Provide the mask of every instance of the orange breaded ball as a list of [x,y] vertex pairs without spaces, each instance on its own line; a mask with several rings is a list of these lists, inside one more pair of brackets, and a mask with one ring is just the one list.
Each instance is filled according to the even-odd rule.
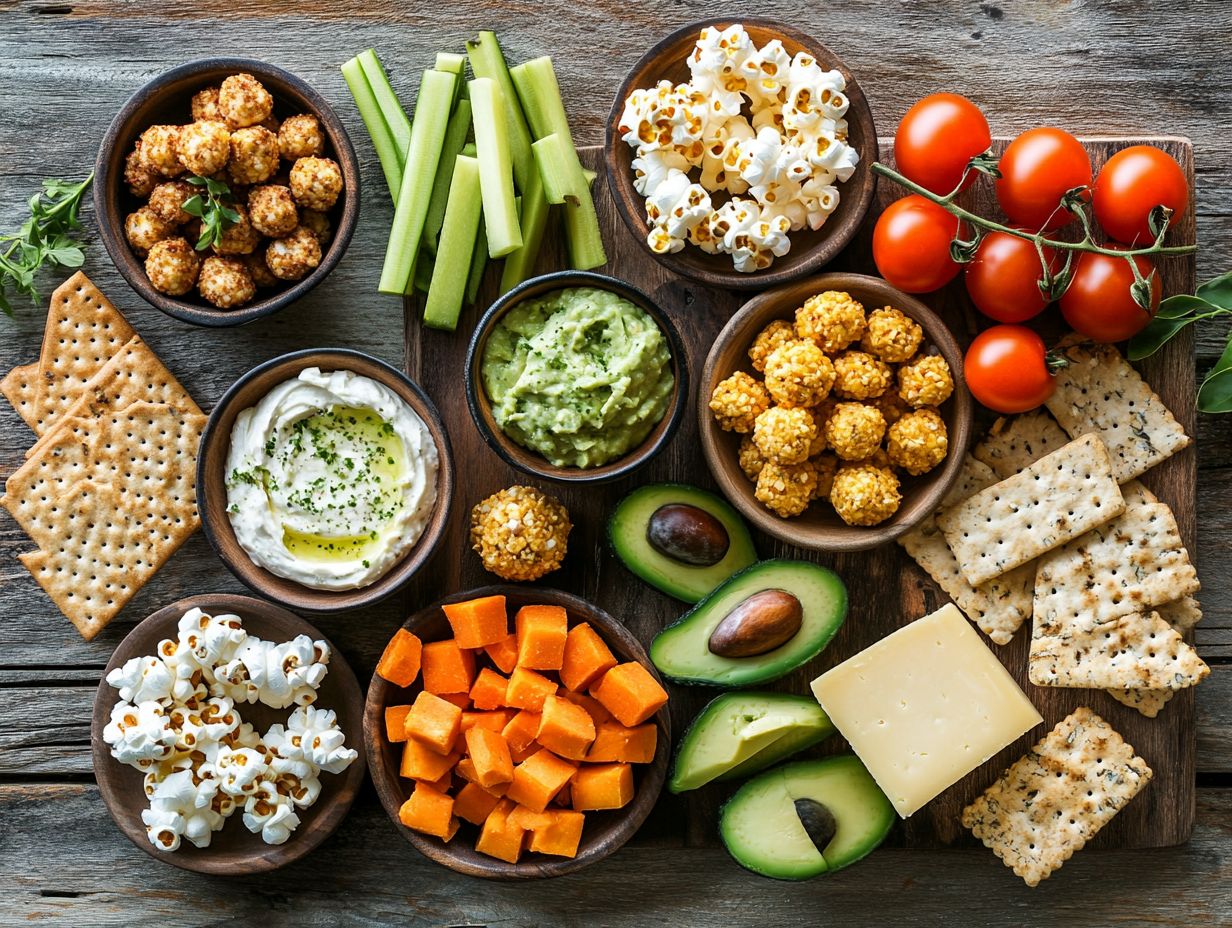
[[790,465],[767,462],[758,475],[754,495],[757,500],[781,517],[786,518],[798,515],[806,510],[810,502],[814,499],[818,481],[818,470],[810,463],[806,461]]
[[244,73],[228,76],[219,87],[218,108],[230,127],[237,128],[250,127],[260,124],[271,116],[273,107],[273,98],[263,85],[252,75]]
[[825,423],[825,436],[828,444],[840,458],[850,461],[864,460],[873,454],[880,445],[886,430],[885,420],[879,410],[874,407],[860,403],[839,403]]
[[795,327],[799,337],[813,340],[828,354],[836,353],[862,337],[866,323],[863,306],[847,293],[839,291],[827,291],[810,297],[796,312]]
[[219,105],[220,89],[217,85],[205,88],[192,96],[190,106],[191,116],[194,121],[226,121]]
[[252,280],[258,289],[268,289],[276,286],[281,282],[273,274],[266,263],[264,254],[255,250],[253,253],[241,256]]
[[252,253],[262,240],[260,234],[252,225],[247,208],[239,203],[232,206],[240,220],[224,229],[220,238],[211,248],[217,255],[242,255]]
[[774,406],[757,417],[753,431],[753,439],[757,447],[768,461],[783,464],[796,464],[805,461],[809,456],[817,436],[817,424],[810,411],[806,409]]
[[836,375],[835,368],[831,361],[813,341],[796,340],[786,343],[773,351],[766,360],[764,373],[766,388],[776,403],[785,406],[813,406],[825,399],[834,383]]
[[938,406],[949,398],[954,388],[953,376],[948,364],[941,355],[920,355],[898,369],[899,395],[905,403],[914,408],[926,406]]
[[755,481],[766,463],[765,457],[755,443],[751,434],[744,434],[738,450],[738,462],[742,470],[749,479]]
[[125,235],[130,245],[137,254],[144,257],[155,244],[174,235],[176,228],[174,224],[166,222],[146,205],[128,215],[125,219]]
[[316,268],[321,262],[321,252],[320,243],[312,233],[306,229],[299,227],[286,237],[272,240],[266,250],[266,264],[275,276],[283,280],[299,280]]
[[837,513],[847,524],[857,526],[871,526],[879,524],[889,518],[898,510],[902,499],[897,476],[889,469],[868,464],[855,464],[840,467],[834,478],[829,498]]
[[173,177],[183,173],[185,169],[179,158],[178,152],[179,132],[180,127],[171,125],[152,125],[142,133],[139,142],[139,149],[143,163],[152,171],[165,177]]
[[191,173],[202,176],[211,176],[222,170],[227,165],[230,154],[230,132],[224,122],[215,120],[198,120],[180,129],[178,154],[181,161]]
[[298,159],[293,165],[290,172],[290,188],[297,203],[305,208],[322,211],[327,211],[335,204],[343,188],[343,179],[341,171],[337,163],[330,158],[308,157]]
[[143,159],[140,139],[126,158],[125,162],[123,179],[132,195],[141,199],[146,199],[157,185],[163,180],[163,176],[151,168]]
[[161,183],[151,191],[148,202],[149,207],[162,221],[176,225],[181,225],[190,221],[193,217],[183,209],[183,204],[199,193],[199,189],[185,181],[178,180]]
[[746,433],[752,432],[756,418],[770,407],[771,400],[764,384],[743,371],[737,371],[716,385],[709,402],[709,407],[722,430]]
[[200,267],[199,255],[185,239],[177,237],[156,242],[150,249],[145,262],[145,272],[152,286],[161,293],[173,296],[180,296],[190,291],[196,283]]
[[299,114],[287,118],[278,129],[278,141],[282,158],[293,162],[302,158],[322,155],[325,148],[325,138],[318,118],[310,114]]
[[260,233],[273,239],[287,235],[299,225],[298,209],[289,188],[281,185],[258,185],[249,191],[247,202],[248,210],[253,227]]
[[757,336],[748,351],[753,367],[757,372],[764,372],[767,359],[774,350],[788,343],[799,340],[793,324],[785,320],[775,320],[767,325]]
[[944,460],[948,452],[948,435],[945,423],[938,411],[930,407],[925,407],[904,415],[889,428],[886,449],[889,460],[892,464],[916,476],[929,472]]
[[227,168],[229,177],[237,183],[243,185],[259,184],[267,180],[277,172],[280,163],[277,139],[274,133],[261,126],[252,126],[232,131],[230,138],[230,158]]
[[559,501],[535,488],[524,486],[513,486],[495,493],[474,506],[470,516],[470,540],[485,569],[505,579],[517,581],[533,581],[560,567],[567,551],[567,539],[572,527],[567,510]]
[[866,329],[861,341],[861,347],[867,352],[889,363],[901,363],[910,359],[917,351],[923,339],[923,328],[899,309],[887,306],[868,315]]
[[836,394],[846,399],[867,400],[877,397],[884,393],[893,381],[893,372],[887,364],[870,354],[857,350],[847,350],[834,359],[834,369],[835,375],[833,389]]
[[255,284],[243,261],[238,258],[211,256],[205,259],[201,266],[198,281],[198,289],[202,297],[212,304],[222,309],[235,308],[251,301],[255,295],[256,289]]

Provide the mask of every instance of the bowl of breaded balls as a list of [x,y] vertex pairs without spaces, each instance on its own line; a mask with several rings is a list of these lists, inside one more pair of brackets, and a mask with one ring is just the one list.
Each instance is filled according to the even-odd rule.
[[125,279],[145,300],[174,318],[201,326],[234,326],[275,313],[312,289],[336,266],[349,244],[358,216],[360,199],[358,161],[345,129],[327,102],[303,80],[278,67],[248,58],[215,58],[191,62],[160,75],[140,88],[117,114],[101,144],[95,168],[94,205],[105,248]]

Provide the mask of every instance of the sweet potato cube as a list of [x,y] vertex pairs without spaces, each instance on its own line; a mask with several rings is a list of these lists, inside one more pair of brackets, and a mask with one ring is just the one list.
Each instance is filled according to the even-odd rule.
[[395,706],[387,706],[384,711],[385,731],[387,740],[391,742],[401,742],[406,740],[404,725],[406,716],[411,709],[411,705],[399,705]]
[[537,812],[543,811],[556,794],[570,779],[578,768],[573,764],[557,756],[547,749],[540,749],[515,766],[513,777],[506,795],[510,799]]
[[557,794],[553,799],[551,805],[564,808],[571,808],[571,788],[567,783]]
[[484,650],[495,666],[504,674],[511,674],[517,663],[517,638],[515,634],[510,633],[501,640],[491,645],[486,646]]
[[596,729],[592,719],[585,709],[565,699],[555,696],[548,696],[545,700],[536,739],[540,745],[563,757],[573,760],[583,759],[596,734]]
[[410,797],[404,802],[399,811],[399,819],[403,825],[414,830],[448,840],[456,830],[456,820],[453,815],[454,803],[453,798],[425,783],[419,782],[415,786]]
[[578,811],[622,808],[632,799],[634,792],[632,765],[625,763],[587,764],[579,767],[571,782],[573,808]]
[[505,702],[506,706],[540,712],[547,696],[556,693],[558,685],[548,678],[532,670],[519,666],[513,670],[506,691]]
[[418,676],[421,666],[422,642],[417,636],[405,629],[398,629],[385,648],[376,668],[376,673],[384,679],[401,687],[409,686]]
[[404,777],[429,782],[438,781],[453,768],[460,758],[458,753],[443,755],[413,738],[409,738],[404,744],[399,774]]
[[466,735],[467,752],[474,765],[477,783],[485,788],[511,782],[513,774],[513,763],[507,742],[501,734],[484,728],[472,728]]
[[562,668],[568,627],[567,613],[563,607],[544,605],[523,606],[514,617],[518,649],[517,666],[535,670],[558,670]]
[[598,724],[595,738],[584,759],[588,762],[597,763],[608,762],[649,763],[653,760],[657,746],[657,726],[653,723],[647,723],[629,729],[612,720]]
[[434,694],[468,694],[473,683],[475,672],[474,654],[460,648],[454,638],[440,641],[424,644],[422,653],[424,689]]
[[470,709],[471,703],[468,693],[443,693],[438,694],[440,698],[462,710]]
[[612,719],[611,713],[600,703],[596,699],[584,692],[578,692],[561,688],[556,694],[582,708],[588,713],[596,726]]
[[548,825],[552,821],[550,809],[542,812],[537,812],[521,805],[516,805],[509,813],[510,823],[529,831]]
[[540,721],[540,713],[522,710],[514,716],[501,732],[509,744],[512,750],[523,751],[532,745],[537,734]]
[[406,737],[415,739],[440,754],[447,754],[452,751],[460,731],[462,710],[450,702],[427,691],[420,691],[404,722]]
[[499,709],[491,711],[463,711],[461,721],[461,732],[464,733],[474,727],[483,727],[500,733],[515,714],[509,709]]
[[561,809],[551,809],[547,814],[551,817],[549,822],[533,829],[527,850],[533,852],[572,858],[576,856],[584,826],[584,813]]
[[658,682],[640,662],[632,661],[617,665],[606,672],[592,691],[592,695],[622,724],[628,727],[639,726],[668,702],[668,694]]
[[470,699],[475,708],[481,710],[492,710],[504,706],[505,702],[508,679],[486,667],[481,669],[470,691]]
[[475,847],[477,851],[510,863],[516,863],[522,852],[525,830],[509,822],[509,814],[515,804],[503,798],[487,817],[484,822]]
[[508,787],[508,783],[497,784],[490,787],[482,787],[478,782],[478,776],[473,759],[469,757],[462,757],[454,769],[460,778],[470,784],[476,785],[497,797],[504,797]]
[[505,596],[495,595],[443,606],[444,613],[449,622],[459,647],[466,649],[478,649],[494,644],[507,636],[509,632]]
[[439,779],[432,781],[421,780],[416,782],[424,782],[443,793],[449,793],[453,785],[453,774],[452,770],[447,770]]
[[468,782],[457,793],[454,803],[454,813],[458,818],[480,826],[500,801],[499,797],[475,783]]
[[582,623],[568,630],[560,673],[561,682],[568,690],[582,691],[609,669],[617,665],[618,661],[600,636],[588,623]]

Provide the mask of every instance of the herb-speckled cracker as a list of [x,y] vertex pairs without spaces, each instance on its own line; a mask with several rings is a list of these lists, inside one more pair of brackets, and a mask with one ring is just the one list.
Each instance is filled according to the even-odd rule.
[[1084,706],[1066,718],[963,812],[962,823],[1032,888],[1046,878],[1098,833],[1152,778],[1152,770],[1108,723]]
[[[1135,689],[1108,689],[1108,694],[1117,701],[1136,710],[1146,717],[1155,718],[1177,691],[1171,690]],[[1175,602],[1160,605],[1156,611],[1175,631],[1184,636],[1199,622],[1202,616],[1200,605],[1194,597],[1187,596]]]
[[986,436],[975,445],[971,454],[992,469],[1001,480],[1010,477],[1046,455],[1069,443],[1070,437],[1044,408],[1033,411],[1012,417],[1001,417],[996,420]]

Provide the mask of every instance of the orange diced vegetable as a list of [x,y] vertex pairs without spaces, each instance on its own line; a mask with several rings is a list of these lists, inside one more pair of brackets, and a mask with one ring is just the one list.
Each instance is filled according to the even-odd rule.
[[470,691],[470,698],[475,708],[482,710],[492,710],[504,706],[505,702],[508,679],[486,667],[481,669]]
[[461,731],[464,733],[473,727],[484,727],[494,731],[501,732],[515,714],[512,710],[504,709],[500,709],[492,711],[464,711],[461,720]]
[[453,638],[424,644],[422,656],[424,683],[424,689],[435,694],[468,694],[473,682],[475,671],[474,657],[472,653],[461,649]]
[[404,725],[406,716],[411,709],[410,705],[387,706],[384,711],[385,731],[387,740],[391,742],[401,742],[406,740]]
[[597,727],[596,736],[584,759],[588,762],[598,763],[603,762],[648,763],[653,761],[657,745],[657,726],[653,723],[646,723],[636,727],[628,728],[614,721],[600,723]]
[[515,622],[518,651],[517,666],[535,670],[560,670],[563,661],[567,632],[567,613],[563,607],[546,605],[523,606],[516,615]]
[[497,643],[485,647],[485,651],[496,667],[504,674],[511,674],[517,663],[517,639],[515,634],[511,633]]
[[456,821],[453,816],[454,799],[425,783],[419,782],[415,786],[411,796],[404,802],[399,811],[399,818],[402,824],[411,829],[448,840],[456,830]]
[[543,811],[554,796],[570,779],[578,767],[562,759],[547,749],[540,749],[515,767],[512,781],[506,794],[508,798],[535,811]]
[[439,779],[432,781],[421,780],[416,782],[424,782],[441,792],[445,793],[449,793],[453,785],[453,777],[452,770],[447,770]]
[[513,717],[501,732],[504,736],[512,749],[521,751],[526,749],[534,742],[540,721],[540,713],[523,710]]
[[563,757],[573,760],[582,760],[595,737],[596,729],[592,719],[585,709],[565,699],[555,696],[548,696],[545,700],[536,739],[544,747]]
[[376,668],[376,673],[384,679],[399,686],[406,687],[414,681],[420,672],[422,644],[418,637],[405,629],[398,629],[385,648]]
[[557,794],[552,801],[552,805],[567,808],[571,808],[571,791],[570,787],[567,783]]
[[556,694],[585,709],[592,719],[596,726],[612,719],[611,713],[600,703],[596,699],[584,692],[577,692],[566,689],[562,689]]
[[584,690],[596,679],[619,662],[615,657],[598,633],[587,623],[581,623],[568,631],[560,673],[561,682],[568,690],[579,691]]
[[516,805],[509,813],[510,823],[529,831],[548,825],[552,819],[551,811],[538,812],[521,805]]
[[470,708],[471,704],[468,693],[440,693],[438,697],[463,710]]
[[510,677],[506,692],[505,700],[506,706],[540,712],[547,696],[556,693],[558,686],[552,680],[532,670],[517,666]]
[[625,763],[587,764],[579,767],[571,782],[573,808],[578,811],[622,808],[632,799],[634,792],[632,765]]
[[531,852],[535,852],[572,858],[576,855],[584,827],[584,816],[581,812],[558,809],[552,809],[547,813],[551,818],[549,823],[533,829],[528,848]]
[[514,806],[509,800],[505,799],[500,801],[484,821],[475,849],[480,852],[510,863],[516,863],[520,857],[523,846],[524,830],[509,822],[509,814]]
[[510,782],[513,775],[513,763],[507,742],[501,734],[484,728],[472,728],[466,735],[467,752],[474,765],[477,783],[486,788]]
[[411,737],[404,743],[399,775],[408,778],[430,782],[437,781],[457,764],[460,758],[459,754],[442,755],[415,739]]
[[504,797],[508,787],[507,783],[498,784],[490,787],[482,787],[478,782],[478,776],[473,759],[469,757],[462,757],[455,768],[455,772],[468,783],[476,785],[497,797]]
[[668,702],[668,694],[640,662],[632,661],[615,666],[606,672],[592,691],[592,695],[623,725],[630,727],[643,723]]
[[475,783],[468,782],[460,789],[455,798],[454,809],[454,814],[459,818],[476,825],[481,825],[499,802],[499,797]]
[[441,754],[447,754],[452,751],[460,730],[462,710],[451,703],[427,691],[420,691],[405,721],[405,730],[407,737],[417,740]]
[[476,649],[499,642],[509,634],[505,596],[496,594],[442,607],[452,629],[459,647],[466,649]]

